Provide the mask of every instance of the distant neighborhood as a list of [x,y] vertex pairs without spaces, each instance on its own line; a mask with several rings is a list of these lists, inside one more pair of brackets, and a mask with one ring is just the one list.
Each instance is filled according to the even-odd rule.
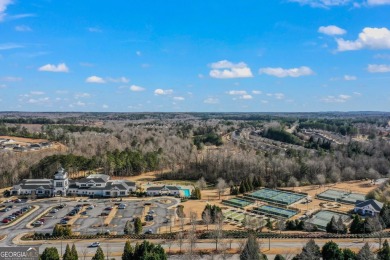
[[40,142],[30,142],[32,143],[28,142],[17,141],[13,139],[5,138],[0,138],[0,151],[11,151],[18,152],[37,151],[42,149],[51,148],[53,145],[53,143],[48,141]]

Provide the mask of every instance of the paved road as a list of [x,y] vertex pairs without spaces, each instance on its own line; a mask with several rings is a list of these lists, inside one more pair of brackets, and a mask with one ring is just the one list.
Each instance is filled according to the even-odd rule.
[[[123,252],[125,241],[115,240],[105,241],[107,240],[100,240],[101,246],[106,255],[108,254],[110,259],[113,258],[120,259],[120,253]],[[307,241],[293,240],[271,240],[271,249],[276,249],[287,252],[293,252],[293,250],[300,250]],[[96,248],[91,248],[87,247],[94,241],[77,241],[75,244],[81,258],[84,252],[89,256],[85,259],[90,259],[96,251]],[[56,247],[60,253],[64,251],[67,241],[49,241],[46,243],[40,244],[40,251],[43,251],[47,247]],[[336,241],[341,248],[361,248],[364,244],[362,240],[353,240],[347,241],[344,240],[340,241]],[[206,250],[207,249],[215,249],[215,242],[206,240],[196,243],[196,249]],[[169,252],[169,242],[162,240],[155,240],[152,242],[161,244]],[[263,252],[268,255],[267,253],[268,249],[268,240],[264,240],[262,243]],[[232,243],[232,248],[237,249],[241,247],[243,242],[236,242],[238,241]],[[171,250],[179,251],[179,246],[176,242],[171,245]],[[326,240],[316,240],[316,243],[321,247],[328,241]],[[372,248],[377,248],[377,244],[374,240],[370,240],[370,244]],[[189,249],[189,244],[185,242],[182,246],[182,250]],[[273,259],[274,254],[269,254],[269,259]],[[180,259],[174,256],[173,255],[170,259]],[[233,257],[228,259],[239,259],[232,256]],[[212,259],[206,257],[200,259]],[[133,246],[135,243],[133,240],[132,242]],[[229,243],[229,240],[224,242]],[[219,243],[220,246],[223,243]]]

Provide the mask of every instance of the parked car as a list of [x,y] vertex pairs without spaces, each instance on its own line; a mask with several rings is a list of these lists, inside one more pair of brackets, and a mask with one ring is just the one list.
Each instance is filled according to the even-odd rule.
[[91,205],[87,207],[87,210],[91,210],[95,208],[93,207],[95,206]]
[[153,234],[153,231],[150,229],[149,229],[144,233],[147,234]]
[[2,221],[2,223],[7,223],[11,222],[11,220],[7,218],[4,218]]
[[83,215],[87,215],[87,211],[84,211],[79,214]]
[[113,207],[109,206],[110,207],[106,207],[105,210],[109,211],[113,209]]
[[64,217],[63,220],[66,220],[68,221],[72,218],[68,217]]
[[0,210],[0,212],[6,212],[10,211],[10,208],[4,208]]
[[100,242],[94,242],[90,244],[89,247],[99,247],[100,246]]
[[43,222],[39,221],[35,221],[35,223],[34,221],[32,225],[35,226],[40,226],[44,224]]
[[118,209],[125,209],[126,207],[126,205],[124,204],[120,204],[118,207]]
[[69,222],[67,220],[63,219],[60,221],[61,226],[62,225],[65,225]]
[[39,218],[41,219],[37,220],[43,223],[45,223],[45,219],[43,218]]
[[151,215],[146,215],[145,218],[146,221],[153,221],[154,217]]
[[55,208],[51,210],[50,213],[54,213],[53,214],[58,212],[59,210]]
[[156,212],[153,210],[151,210],[147,213],[150,214],[154,214]]
[[72,211],[68,213],[68,216],[75,216],[76,214],[76,212],[74,211]]
[[106,212],[102,212],[101,215],[102,216],[108,216],[110,214]]

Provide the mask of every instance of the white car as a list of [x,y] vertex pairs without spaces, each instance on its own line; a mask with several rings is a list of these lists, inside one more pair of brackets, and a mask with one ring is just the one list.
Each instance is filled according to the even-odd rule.
[[100,242],[93,242],[92,245],[91,243],[89,247],[99,247],[100,246]]
[[93,207],[95,206],[91,205],[87,207],[87,210],[91,210],[95,208]]

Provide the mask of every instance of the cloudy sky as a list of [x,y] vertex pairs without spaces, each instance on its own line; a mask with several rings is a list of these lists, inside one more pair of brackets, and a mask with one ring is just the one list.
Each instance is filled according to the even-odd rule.
[[277,0],[267,1],[253,0],[237,1],[215,0],[211,1],[177,0],[158,1],[146,0],[132,0],[102,1],[0,0],[0,111],[116,111],[120,112],[163,111],[239,111],[390,111],[390,0]]

